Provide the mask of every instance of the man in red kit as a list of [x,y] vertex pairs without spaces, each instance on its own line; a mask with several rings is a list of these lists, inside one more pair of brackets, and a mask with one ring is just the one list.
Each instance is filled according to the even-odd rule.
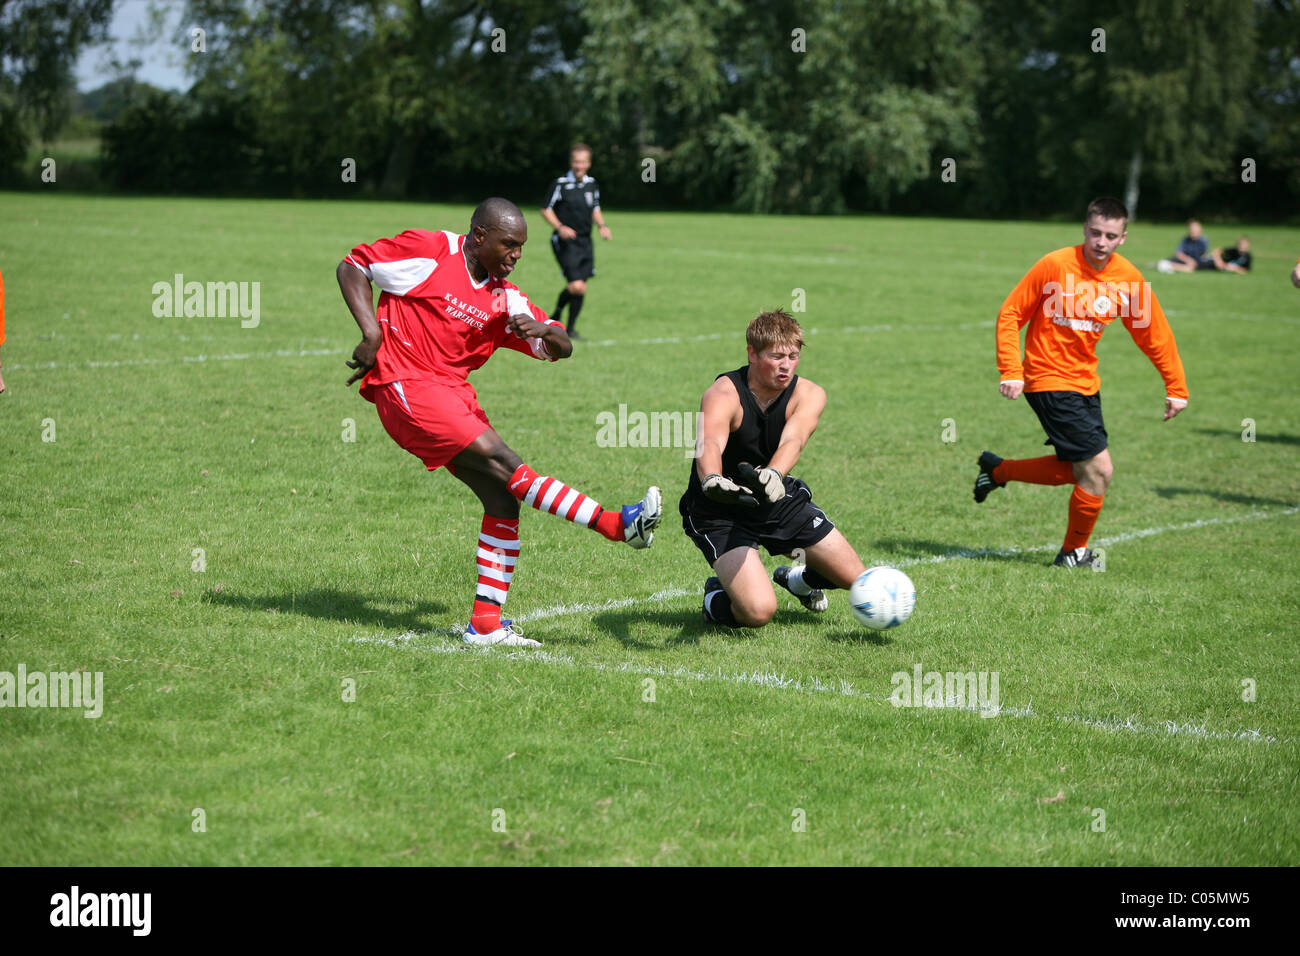
[[[343,296],[364,336],[347,365],[356,370],[346,384],[361,379],[361,395],[375,404],[381,421],[391,437],[432,471],[444,466],[475,493],[484,506],[477,556],[477,589],[470,622],[463,635],[466,642],[487,645],[539,646],[501,616],[519,550],[519,501],[598,531],[608,539],[648,548],[662,513],[659,489],[652,486],[640,503],[611,512],[557,479],[536,474],[493,430],[466,377],[502,346],[551,362],[572,355],[572,346],[563,326],[533,304],[506,278],[516,266],[527,238],[527,225],[519,209],[506,199],[491,198],[477,206],[467,235],[412,229],[392,238],[356,246],[336,271]],[[372,305],[372,282],[381,289],[377,312]]]
[[[1189,402],[1184,371],[1169,323],[1141,273],[1116,250],[1126,240],[1127,209],[1119,200],[1107,197],[1094,200],[1087,209],[1083,244],[1049,252],[1032,267],[1003,303],[997,319],[996,338],[1001,395],[1013,400],[1024,394],[1056,451],[1056,455],[1023,460],[1003,459],[986,450],[978,459],[980,471],[974,487],[975,502],[983,502],[990,492],[1012,480],[1045,485],[1073,484],[1065,541],[1053,564],[1068,567],[1091,566],[1094,558],[1087,546],[1113,473],[1101,408],[1096,348],[1103,330],[1118,318],[1158,370],[1165,384],[1164,421],[1175,417]],[[1018,330],[1028,326],[1022,360]]]

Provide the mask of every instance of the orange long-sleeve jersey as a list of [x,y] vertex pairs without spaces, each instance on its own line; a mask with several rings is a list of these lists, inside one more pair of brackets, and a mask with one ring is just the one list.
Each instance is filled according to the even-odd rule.
[[[1100,390],[1096,346],[1106,326],[1119,318],[1162,376],[1168,397],[1185,400],[1188,396],[1184,370],[1170,326],[1152,290],[1137,268],[1116,252],[1100,272],[1088,264],[1082,245],[1062,248],[1041,257],[1010,293],[999,310],[996,328],[997,362],[1002,381],[1023,380],[1025,392],[1074,391],[1090,395]],[[1022,362],[1019,331],[1027,325]]]

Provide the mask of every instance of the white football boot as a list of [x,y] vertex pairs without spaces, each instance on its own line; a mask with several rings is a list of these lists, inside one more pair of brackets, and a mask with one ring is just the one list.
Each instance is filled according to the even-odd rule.
[[541,642],[524,637],[511,620],[503,620],[500,627],[493,631],[481,634],[475,631],[471,622],[467,627],[463,635],[463,640],[467,643],[480,646],[504,646],[541,647]]
[[793,595],[798,598],[805,608],[815,613],[823,613],[829,608],[829,601],[824,591],[820,589],[814,589],[809,585],[802,585],[809,590],[804,594],[800,594],[791,587],[789,580],[791,572],[797,569],[801,572],[798,578],[802,583],[802,572],[805,566],[800,565],[793,568],[788,566],[778,566],[773,573],[773,580]]
[[662,519],[662,507],[660,491],[657,486],[651,486],[640,503],[636,505],[623,506],[621,510],[624,530],[624,540],[634,548],[641,549],[650,547],[653,539],[653,531]]

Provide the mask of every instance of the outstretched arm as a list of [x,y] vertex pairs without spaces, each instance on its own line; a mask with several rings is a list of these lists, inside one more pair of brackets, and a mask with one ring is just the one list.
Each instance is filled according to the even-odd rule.
[[698,476],[702,481],[711,474],[721,474],[723,468],[722,456],[734,425],[738,425],[741,408],[738,394],[730,380],[724,377],[719,379],[707,389],[702,398],[696,448],[696,468]]
[[1149,304],[1144,302],[1140,314],[1122,320],[1138,347],[1145,353],[1161,375],[1166,387],[1166,397],[1164,405],[1164,420],[1170,420],[1188,405],[1188,392],[1185,374],[1171,327],[1154,293],[1147,291],[1149,287],[1144,284],[1143,297],[1150,296]]
[[995,335],[996,359],[1000,374],[999,392],[1008,399],[1016,399],[1022,394],[1024,386],[1024,375],[1020,336],[1020,331],[1039,308],[1043,291],[1043,282],[1047,274],[1043,266],[1043,260],[1039,260],[1020,281],[1004,301],[997,316]]
[[711,500],[724,504],[747,508],[757,508],[758,502],[753,489],[736,483],[722,474],[723,467],[722,456],[732,431],[739,426],[742,414],[739,397],[732,382],[725,377],[719,379],[705,392],[701,402],[696,448],[696,469],[703,493]]
[[820,416],[825,408],[827,399],[825,389],[806,379],[801,379],[787,409],[787,420],[782,432],[778,448],[766,466],[775,470],[783,476],[788,475],[798,461],[803,449],[818,426]]
[[346,363],[348,367],[356,370],[345,384],[349,386],[366,375],[375,366],[377,354],[383,339],[382,332],[375,314],[370,281],[362,271],[345,259],[337,268],[336,275],[343,297],[362,333],[362,342],[354,349],[352,360]]

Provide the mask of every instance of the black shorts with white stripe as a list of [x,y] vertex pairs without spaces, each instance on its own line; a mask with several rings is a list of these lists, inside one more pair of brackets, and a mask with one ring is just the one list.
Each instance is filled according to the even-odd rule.
[[572,240],[563,240],[553,233],[552,245],[555,256],[567,281],[585,280],[595,275],[593,245],[590,236],[580,236]]
[[787,555],[797,548],[807,548],[823,540],[836,527],[827,515],[813,503],[810,488],[802,480],[786,476],[787,497],[773,506],[753,513],[739,506],[721,505],[708,499],[697,500],[689,488],[678,503],[684,531],[700,550],[711,568],[724,553],[739,547],[763,547],[772,555]]
[[1055,446],[1057,460],[1068,462],[1085,461],[1098,455],[1108,447],[1108,437],[1101,411],[1100,392],[1090,395],[1069,391],[1025,392],[1025,398],[1038,417],[1048,437],[1044,444]]

